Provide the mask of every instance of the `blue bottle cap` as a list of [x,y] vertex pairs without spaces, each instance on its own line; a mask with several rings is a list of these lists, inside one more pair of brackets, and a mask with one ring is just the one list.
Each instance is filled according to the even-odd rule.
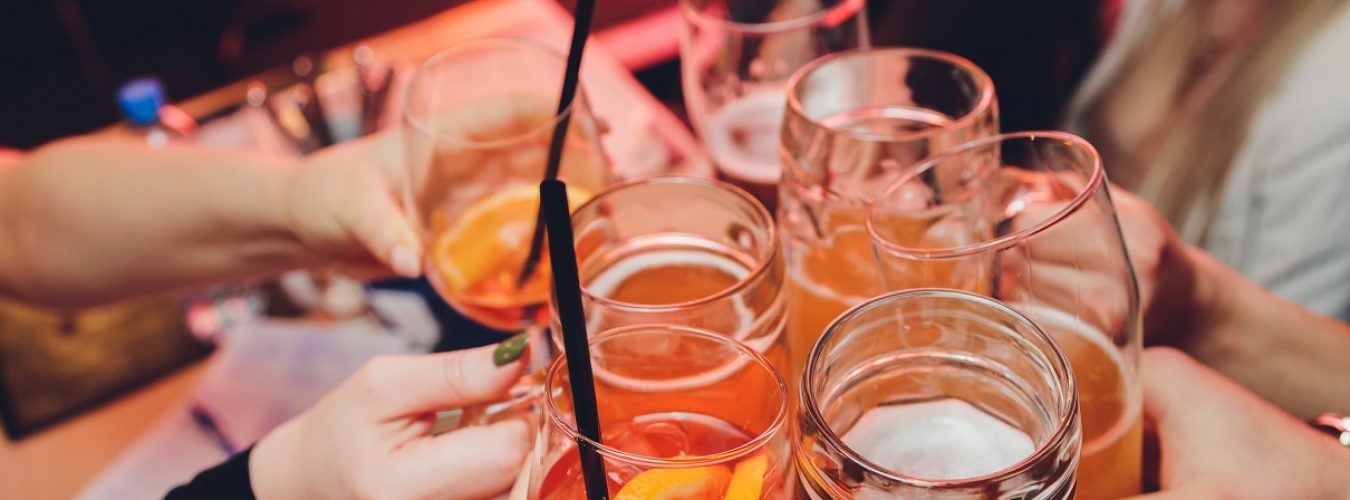
[[117,100],[123,114],[130,123],[137,126],[149,126],[158,122],[160,109],[164,103],[164,91],[162,83],[158,78],[150,77],[143,77],[129,81],[120,87],[117,94]]

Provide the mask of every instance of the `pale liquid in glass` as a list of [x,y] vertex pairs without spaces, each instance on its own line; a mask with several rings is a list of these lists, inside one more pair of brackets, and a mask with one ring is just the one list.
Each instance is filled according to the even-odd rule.
[[745,190],[765,204],[772,212],[776,206],[777,186],[781,173],[778,145],[787,93],[784,89],[770,89],[752,92],[729,102],[713,113],[703,125],[706,145],[720,178]]
[[[581,270],[583,284],[590,294],[625,303],[629,306],[671,306],[702,300],[730,289],[749,277],[755,264],[753,258],[736,250],[703,238],[672,234],[635,238],[589,261]],[[711,305],[697,306],[718,309],[664,316],[659,311],[639,320],[620,311],[598,307],[587,313],[591,331],[601,331],[635,321],[643,323],[662,322],[697,327],[729,335],[761,353],[776,367],[782,369],[787,363],[781,330],[761,334],[766,321],[774,320],[755,311],[782,311],[779,307],[760,302],[777,299],[763,294],[734,294]]]
[[[788,343],[791,368],[788,380],[799,378],[811,348],[830,322],[850,307],[880,293],[881,289],[871,242],[864,226],[866,197],[894,178],[905,165],[863,164],[849,167],[858,172],[884,171],[866,174],[873,182],[868,185],[855,185],[846,180],[836,181],[845,186],[784,186],[783,195],[800,199],[797,203],[786,204],[781,218],[787,235],[785,243],[788,259]],[[898,141],[909,135],[951,125],[951,117],[929,110],[905,106],[887,106],[861,109],[824,118],[820,122],[830,127],[881,136],[895,136]],[[856,152],[859,158],[869,157],[865,152]]]

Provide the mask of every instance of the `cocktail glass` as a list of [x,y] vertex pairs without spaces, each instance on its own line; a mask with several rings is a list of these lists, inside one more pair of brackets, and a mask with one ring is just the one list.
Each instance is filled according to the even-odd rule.
[[577,447],[578,440],[595,449],[604,460],[611,498],[680,498],[791,499],[795,488],[786,386],[777,370],[757,351],[723,334],[680,326],[633,325],[591,336],[590,348],[603,442],[593,442],[579,435],[575,427],[566,358],[558,358],[547,374],[544,413],[530,462],[530,499],[585,499]]

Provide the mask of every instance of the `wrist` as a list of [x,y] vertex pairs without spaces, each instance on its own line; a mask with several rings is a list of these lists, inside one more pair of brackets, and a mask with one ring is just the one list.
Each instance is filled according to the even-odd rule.
[[1186,262],[1182,267],[1188,270],[1191,284],[1191,299],[1187,305],[1190,309],[1189,313],[1188,330],[1183,337],[1189,339],[1184,343],[1192,345],[1210,343],[1216,339],[1215,332],[1224,330],[1226,326],[1232,323],[1235,310],[1233,306],[1233,288],[1242,282],[1231,279],[1234,272],[1201,249],[1188,245],[1183,247],[1178,256]]
[[301,488],[292,483],[301,477],[300,471],[294,469],[296,461],[288,458],[287,453],[300,449],[299,444],[293,435],[296,431],[295,420],[306,417],[306,414],[285,423],[267,435],[254,445],[248,462],[249,477],[255,497],[262,500],[274,499],[299,498],[304,496]]

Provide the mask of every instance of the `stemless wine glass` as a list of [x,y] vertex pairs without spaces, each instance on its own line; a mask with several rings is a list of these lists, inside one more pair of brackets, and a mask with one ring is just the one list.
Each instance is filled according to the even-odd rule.
[[780,187],[779,223],[784,235],[784,250],[788,266],[789,352],[793,368],[790,376],[799,375],[806,355],[827,324],[845,309],[880,292],[870,245],[863,223],[866,202],[902,169],[927,156],[971,140],[996,133],[998,120],[993,84],[989,77],[971,62],[949,53],[911,48],[881,48],[838,53],[816,60],[799,70],[791,79],[782,135],[783,178]]
[[1072,499],[1081,436],[1074,380],[1065,357],[1046,334],[1025,317],[995,301],[965,292],[939,289],[920,289],[882,295],[850,310],[830,325],[810,354],[800,392],[800,444],[796,457],[805,498],[1050,499]]
[[[563,54],[539,42],[526,39],[485,39],[468,42],[435,55],[419,68],[409,84],[404,111],[407,170],[404,184],[406,204],[426,244],[426,267],[431,284],[450,305],[474,321],[502,331],[535,330],[546,321],[550,276],[547,255],[528,281],[517,282],[529,249],[538,206],[537,185],[543,179],[550,138],[561,115],[555,114],[565,65]],[[579,89],[575,102],[563,114],[571,114],[559,175],[568,183],[571,203],[574,207],[609,183],[612,175],[599,144],[595,122]],[[547,339],[540,338],[537,351],[546,351]]]
[[1077,377],[1081,403],[1084,441],[1078,492],[1081,499],[1120,498],[1140,491],[1142,456],[1141,393],[1137,377],[1141,336],[1138,290],[1099,157],[1090,144],[1070,134],[1055,132],[1023,132],[980,139],[924,161],[886,187],[870,206],[866,220],[885,288],[892,290],[920,287],[959,288],[999,299],[1039,324],[1067,355]]
[[765,354],[780,370],[787,365],[782,333],[785,321],[784,272],[775,225],[768,211],[746,192],[718,181],[685,177],[660,177],[613,186],[574,211],[572,216],[585,312],[591,333],[634,324],[663,324],[691,326],[730,336]]
[[662,325],[633,325],[593,335],[589,340],[602,442],[590,441],[576,431],[566,358],[558,358],[547,374],[543,417],[530,462],[530,499],[577,500],[585,498],[577,447],[580,440],[598,452],[604,460],[611,498],[682,498],[791,499],[795,488],[786,388],[779,372],[758,352],[720,333],[685,327]]
[[808,62],[825,54],[867,46],[868,39],[864,0],[828,0],[805,2],[794,0],[680,0],[682,17],[681,65],[685,102],[691,121],[702,138],[719,177],[747,190],[773,211],[776,204],[780,165],[777,147],[786,97],[787,82],[792,73]]

